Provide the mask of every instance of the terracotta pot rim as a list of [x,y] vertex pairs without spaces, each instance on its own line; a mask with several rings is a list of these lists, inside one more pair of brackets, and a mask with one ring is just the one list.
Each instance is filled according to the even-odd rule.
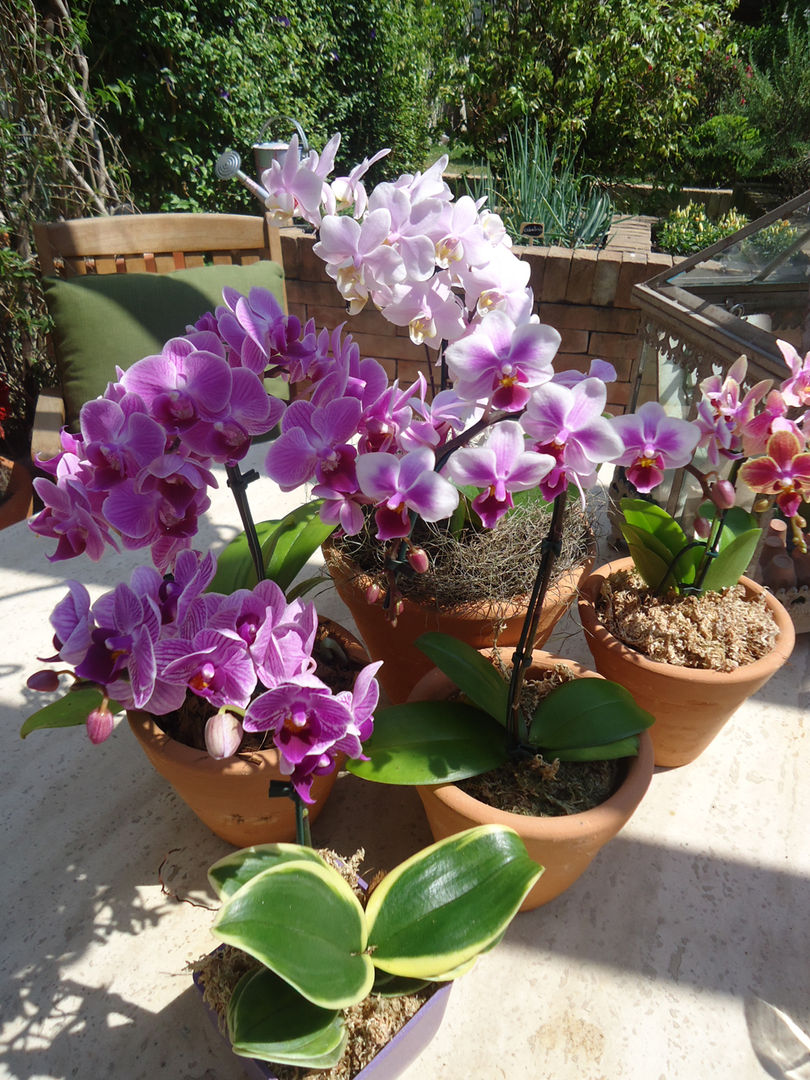
[[795,630],[792,620],[783,605],[765,588],[751,579],[742,575],[738,582],[754,595],[763,595],[767,606],[773,616],[779,631],[771,651],[759,659],[728,672],[682,666],[653,660],[622,642],[611,633],[599,619],[596,610],[596,598],[602,583],[614,572],[632,567],[633,559],[626,557],[611,561],[597,568],[580,583],[578,607],[581,622],[586,634],[598,640],[605,650],[622,655],[627,662],[647,671],[694,684],[730,685],[749,681],[777,669],[790,657],[795,643]]
[[[524,616],[530,593],[513,596],[509,601],[469,602],[447,607],[403,595],[402,599],[407,607],[434,609],[446,617],[472,619],[489,622]],[[553,603],[567,602],[572,595],[576,596],[583,581],[593,570],[596,560],[596,540],[592,537],[586,554],[582,561],[566,571],[549,586],[547,600]],[[374,580],[368,572],[358,567],[357,572],[352,572],[348,567],[357,566],[348,556],[335,554],[334,540],[329,539],[321,546],[329,575],[359,593],[365,593]]]
[[[555,817],[524,815],[498,809],[471,796],[454,783],[418,786],[419,790],[429,791],[459,813],[482,822],[507,825],[527,837],[536,837],[548,841],[563,841],[576,838],[586,829],[592,828],[597,818],[603,818],[608,829],[615,827],[614,832],[618,831],[644,796],[652,778],[654,750],[649,731],[645,730],[639,735],[639,751],[636,756],[625,759],[628,763],[627,773],[616,792],[598,806],[579,813]],[[534,666],[548,667],[558,663],[565,664],[574,670],[578,677],[605,678],[580,662],[536,648],[532,654]],[[422,683],[431,683],[435,668],[414,689],[413,700],[419,700],[417,694]],[[513,648],[500,648],[502,654],[512,654]]]
[[141,742],[149,745],[153,751],[180,769],[206,773],[212,777],[244,775],[262,769],[277,768],[279,755],[275,747],[258,750],[242,751],[230,758],[218,760],[211,757],[206,751],[191,747],[172,738],[161,729],[153,716],[141,710],[127,710],[127,717],[132,731]]
[[453,783],[421,786],[452,808],[473,820],[480,818],[482,823],[493,823],[510,827],[525,837],[542,839],[546,841],[562,841],[576,838],[586,829],[591,829],[597,819],[604,819],[606,823],[613,819],[616,832],[639,803],[648,789],[653,770],[653,747],[649,732],[645,730],[639,735],[639,752],[637,756],[626,760],[630,762],[626,776],[615,793],[598,806],[579,813],[555,817],[523,815],[501,810],[474,798]]

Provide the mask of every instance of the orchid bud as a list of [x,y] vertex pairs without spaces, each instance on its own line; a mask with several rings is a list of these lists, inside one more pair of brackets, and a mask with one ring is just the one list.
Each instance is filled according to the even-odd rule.
[[408,552],[407,557],[408,562],[413,570],[418,574],[422,574],[427,572],[429,568],[429,559],[427,554],[423,548],[419,547],[411,547]]
[[107,739],[112,732],[114,724],[114,718],[108,707],[106,698],[99,707],[91,711],[86,720],[86,728],[88,736],[93,744],[98,745]]
[[371,605],[378,603],[382,599],[383,591],[377,583],[373,583],[366,589],[366,602]]
[[736,495],[734,485],[728,480],[719,480],[713,486],[710,493],[711,498],[717,508],[722,511],[729,509],[735,505]]
[[28,679],[26,684],[29,689],[41,692],[49,692],[57,690],[59,685],[59,679],[58,675],[55,671],[43,669],[32,674]]
[[216,760],[232,757],[238,750],[243,738],[243,729],[241,721],[235,714],[226,710],[221,710],[207,720],[205,727],[204,736],[206,749],[209,755]]
[[701,539],[707,539],[711,530],[711,524],[710,520],[702,517],[696,517],[694,524],[695,535]]

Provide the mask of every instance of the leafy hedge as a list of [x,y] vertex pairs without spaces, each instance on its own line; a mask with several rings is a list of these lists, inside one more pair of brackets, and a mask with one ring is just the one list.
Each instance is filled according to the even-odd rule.
[[[319,147],[336,131],[342,132],[341,162],[349,164],[386,145],[393,148],[389,169],[401,169],[421,165],[427,145],[430,106],[427,85],[430,21],[420,17],[429,6],[420,0],[367,0],[328,6],[313,0],[121,0],[101,4],[86,4],[89,55],[95,84],[106,94],[105,121],[120,139],[129,160],[138,209],[222,210],[249,207],[249,197],[239,186],[216,181],[212,162],[225,147],[235,149],[246,159],[246,171],[252,172],[250,148],[266,119],[288,116],[300,121],[313,146]],[[267,134],[286,139],[294,128],[280,119]]]

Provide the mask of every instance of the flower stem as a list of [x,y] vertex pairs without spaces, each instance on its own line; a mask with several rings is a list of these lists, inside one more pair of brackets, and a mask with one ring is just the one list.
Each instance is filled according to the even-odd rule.
[[303,846],[312,847],[312,842],[308,807],[290,782],[281,780],[271,780],[269,785],[268,798],[287,797],[291,799],[295,808],[296,831],[296,842]]
[[561,550],[564,517],[567,501],[567,491],[554,498],[552,516],[548,533],[542,544],[542,554],[518,644],[513,655],[513,667],[508,691],[507,718],[507,731],[512,747],[520,743],[520,724],[519,711],[522,686],[531,661],[533,646],[554,563]]

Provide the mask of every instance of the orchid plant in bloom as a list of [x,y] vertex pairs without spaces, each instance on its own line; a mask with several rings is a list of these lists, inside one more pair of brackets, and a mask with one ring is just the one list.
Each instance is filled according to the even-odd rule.
[[[616,463],[626,468],[628,480],[643,494],[652,491],[662,482],[666,468],[686,468],[699,482],[705,500],[698,511],[691,540],[680,524],[654,503],[639,499],[622,499],[622,531],[639,574],[658,593],[671,588],[688,594],[720,589],[735,584],[750,562],[761,534],[755,516],[738,503],[737,480],[760,498],[754,501],[753,510],[766,507],[770,497],[790,524],[793,542],[802,551],[807,550],[801,506],[810,493],[810,459],[806,405],[810,403],[810,355],[802,360],[788,342],[777,342],[791,373],[774,390],[769,379],[744,390],[748,362],[741,356],[724,376],[712,375],[700,384],[701,398],[694,423],[667,416],[659,403],[643,404],[636,414],[614,419],[626,448]],[[692,460],[695,450],[704,450],[710,469],[699,469]]]

